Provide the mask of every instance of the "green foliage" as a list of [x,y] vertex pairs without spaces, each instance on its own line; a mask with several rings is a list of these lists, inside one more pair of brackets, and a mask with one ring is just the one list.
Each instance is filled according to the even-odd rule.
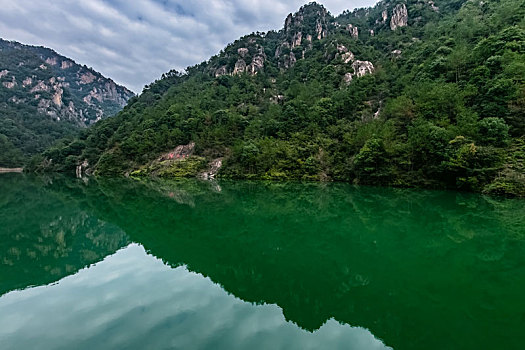
[[206,168],[207,162],[204,157],[197,157],[193,156],[185,159],[177,160],[167,160],[160,162],[154,162],[135,171],[131,172],[130,176],[135,177],[154,176],[164,178],[184,178],[195,177]]
[[[93,99],[91,104],[86,102],[85,98],[94,88],[99,90],[106,84],[110,84],[110,80],[89,68],[81,66],[49,49],[42,47],[28,46],[0,39],[0,101],[0,134],[7,138],[8,143],[0,139],[0,166],[21,166],[30,161],[31,156],[42,152],[53,145],[57,140],[75,135],[84,127],[98,120],[102,111],[105,116],[110,116],[121,110],[120,104],[115,101]],[[130,92],[115,84],[115,92],[119,97],[130,96]],[[55,91],[61,91],[60,104],[53,102]],[[77,115],[68,112],[73,105]],[[81,76],[85,76],[89,78],[82,80]],[[93,79],[89,82],[91,75]]]
[[509,139],[509,128],[503,119],[499,118],[485,118],[479,122],[479,129],[481,140],[484,144],[491,145],[498,147],[505,147]]
[[366,142],[354,159],[354,169],[357,175],[357,180],[361,183],[370,183],[372,184],[385,182],[386,179],[389,174],[386,150],[381,139],[373,138]]
[[[504,0],[497,2],[450,0],[435,1],[440,11],[434,11],[429,4],[411,0],[407,2],[410,25],[393,31],[380,17],[384,8],[395,6],[389,1],[380,3],[371,9],[344,13],[336,18],[326,17],[327,28],[328,37],[317,41],[316,28],[323,10],[315,3],[302,8],[302,19],[286,31],[250,34],[229,45],[218,55],[181,73],[171,72],[149,86],[118,115],[98,123],[79,137],[80,144],[69,140],[47,151],[41,164],[49,170],[65,171],[85,160],[101,175],[127,174],[134,169],[141,169],[134,175],[159,174],[165,171],[168,176],[190,176],[202,165],[198,159],[172,164],[155,164],[150,161],[178,145],[196,142],[195,152],[207,161],[219,157],[225,159],[219,176],[235,178],[333,180],[385,185],[443,187],[478,191],[519,193],[522,168],[515,166],[520,161],[506,158],[505,153],[520,152],[516,142],[525,133],[525,37],[522,0]],[[343,45],[359,59],[374,62],[375,74],[353,78],[349,85],[344,80],[345,74],[354,72],[350,64],[344,64],[339,51]],[[219,68],[231,71],[240,57],[238,53],[242,47],[246,64],[258,54],[266,56],[263,69],[255,75],[245,74],[215,76]],[[352,38],[345,27],[349,24],[359,27],[359,39]],[[298,29],[302,34],[301,45],[289,44]],[[292,51],[298,61],[288,68],[285,63]],[[306,41],[307,35],[314,35],[311,44]]]

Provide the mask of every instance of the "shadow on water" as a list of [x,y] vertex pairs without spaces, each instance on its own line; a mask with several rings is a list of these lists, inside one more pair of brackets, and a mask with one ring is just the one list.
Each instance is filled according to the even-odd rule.
[[48,179],[10,176],[1,178],[0,216],[2,265],[0,294],[14,289],[53,282],[103,258],[130,242],[140,243],[150,253],[174,268],[185,264],[190,270],[209,277],[234,296],[253,303],[275,303],[281,307],[287,319],[310,331],[316,330],[329,319],[367,328],[393,348],[407,349],[480,348],[520,348],[525,341],[525,263],[525,202],[452,192],[356,187],[344,184],[236,182],[165,181],[97,180],[82,181],[62,178]]

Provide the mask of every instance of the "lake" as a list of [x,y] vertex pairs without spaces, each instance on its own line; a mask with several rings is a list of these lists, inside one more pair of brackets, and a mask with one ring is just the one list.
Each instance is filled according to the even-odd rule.
[[138,181],[123,179],[75,179],[63,177],[35,177],[18,174],[2,174],[0,178],[0,349],[468,349],[524,349],[525,341],[525,201],[454,192],[362,187],[347,184],[242,182],[224,181]]

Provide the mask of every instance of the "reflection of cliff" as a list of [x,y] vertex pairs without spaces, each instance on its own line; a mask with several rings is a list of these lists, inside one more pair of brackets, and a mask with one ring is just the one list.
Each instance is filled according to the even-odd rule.
[[[0,190],[9,197],[0,198],[0,226],[10,228],[1,232],[0,252],[4,258],[12,247],[21,247],[18,263],[10,267],[1,266],[1,292],[29,285],[48,283],[102,258],[130,241],[142,244],[146,250],[172,266],[187,265],[189,269],[209,277],[234,295],[246,301],[274,303],[282,307],[285,317],[307,330],[317,329],[330,318],[355,326],[367,327],[390,347],[408,349],[449,348],[454,341],[454,348],[468,349],[473,347],[472,338],[490,348],[498,348],[503,339],[508,348],[518,348],[523,344],[525,272],[522,260],[525,255],[523,214],[525,201],[503,200],[453,192],[358,188],[347,185],[232,182],[211,183],[194,181],[176,182],[140,182],[121,180],[90,180],[87,184],[71,179],[40,183],[23,179],[28,183],[0,182]],[[4,281],[16,281],[6,286]]]
[[0,203],[0,295],[15,289],[21,289],[31,286],[49,284],[74,273],[85,267],[97,262],[126,244],[127,238],[121,230],[94,217],[84,208],[79,200],[73,200],[71,195],[72,189],[65,188],[63,182],[45,184],[40,180],[32,181],[20,176],[3,176],[0,182],[0,192],[2,196]]
[[[482,338],[488,347],[497,347],[496,339],[522,344],[524,337],[518,324],[523,325],[525,283],[521,277],[525,270],[520,261],[524,254],[523,225],[508,225],[509,214],[523,212],[525,202],[488,199],[475,195],[444,192],[358,188],[345,185],[301,184],[221,183],[222,192],[212,192],[206,183],[115,184],[101,182],[100,186],[111,204],[96,212],[100,217],[123,228],[133,241],[143,244],[148,251],[173,266],[183,264],[220,284],[229,292],[246,301],[275,303],[282,307],[286,317],[306,329],[315,330],[331,317],[348,324],[366,327],[394,348],[420,349],[432,342],[436,348],[447,348],[453,340],[458,348],[468,348],[472,337]],[[185,193],[191,204],[171,199],[168,193]],[[494,319],[503,323],[494,328]]]

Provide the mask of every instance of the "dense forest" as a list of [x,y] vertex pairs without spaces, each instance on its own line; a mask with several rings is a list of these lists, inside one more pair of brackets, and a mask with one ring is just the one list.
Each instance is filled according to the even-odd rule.
[[130,91],[86,66],[82,66],[48,48],[24,45],[13,41],[0,40],[0,166],[11,167],[22,165],[34,154],[42,152],[58,140],[67,136],[73,137],[79,128],[84,128],[103,118],[116,114],[134,94]]
[[[348,181],[360,184],[445,188],[525,196],[525,2],[521,0],[480,1],[476,0],[380,1],[375,7],[345,12],[335,18],[321,5],[311,2],[286,19],[283,30],[264,33],[253,33],[235,41],[214,57],[183,72],[171,71],[145,88],[140,96],[132,98],[121,113],[99,122],[76,138],[64,140],[30,161],[27,170],[73,172],[79,164],[98,175],[147,175],[159,167],[165,167],[164,175],[193,176],[215,159],[223,160],[218,176],[231,178]],[[189,142],[196,143],[192,156],[166,161],[161,155]]]

